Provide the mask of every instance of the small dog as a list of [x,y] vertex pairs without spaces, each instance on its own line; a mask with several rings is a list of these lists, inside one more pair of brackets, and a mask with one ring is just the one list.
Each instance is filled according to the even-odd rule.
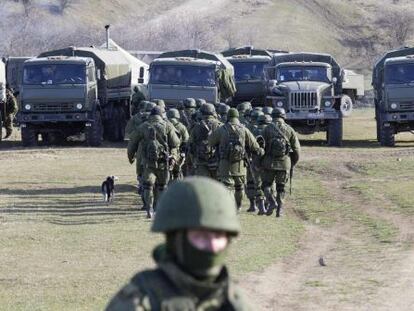
[[118,179],[118,177],[114,176],[108,176],[104,182],[102,184],[101,189],[104,201],[104,202],[109,203],[111,203],[112,202],[114,197],[115,183]]

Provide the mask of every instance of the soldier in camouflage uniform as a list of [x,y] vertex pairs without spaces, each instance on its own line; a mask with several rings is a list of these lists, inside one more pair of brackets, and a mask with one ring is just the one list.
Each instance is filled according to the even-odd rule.
[[[0,100],[0,116],[2,119],[0,123],[0,127],[3,122],[3,125],[6,130],[6,134],[4,138],[6,139],[10,137],[12,135],[13,129],[13,119],[18,109],[17,101],[14,95],[12,90],[8,87],[6,89],[6,102],[4,103],[3,104]],[[1,128],[0,130],[0,137],[1,135]]]
[[[144,100],[140,102],[138,106],[135,110],[135,112],[128,122],[126,126],[125,132],[127,137],[129,137],[135,129],[136,130],[139,126],[139,125],[146,121],[147,116],[148,117],[149,113],[155,105],[155,103],[152,103]],[[151,105],[151,107],[147,113],[146,109]]]
[[[264,129],[263,136],[265,143],[265,155],[262,161],[263,169],[262,177],[263,187],[266,197],[270,204],[266,215],[271,215],[276,208],[276,217],[279,217],[284,204],[285,190],[285,186],[289,180],[290,169],[296,165],[299,159],[300,151],[300,144],[297,136],[294,130],[285,122],[286,114],[284,108],[275,108],[272,113],[273,122]],[[275,182],[277,194],[275,200],[272,190],[272,186]]]
[[218,174],[219,178],[230,190],[234,192],[237,208],[240,209],[242,204],[246,179],[246,161],[247,150],[253,154],[260,156],[265,152],[259,146],[251,132],[243,125],[239,122],[239,113],[235,108],[231,108],[228,113],[228,119],[227,123],[215,130],[209,138],[209,143],[211,147],[218,148],[220,157]]
[[207,103],[205,99],[201,98],[197,98],[196,100],[195,98],[196,108],[197,109],[199,109],[202,105]]
[[227,122],[227,116],[229,109],[230,111],[230,106],[227,105],[223,103],[220,103],[218,106],[218,110],[219,118],[220,122],[225,123]]
[[133,90],[134,92],[131,99],[131,114],[134,115],[140,110],[140,103],[145,100],[145,96],[143,94],[139,89],[138,86],[135,86]]
[[240,233],[240,225],[236,212],[234,200],[227,190],[219,183],[210,179],[197,177],[192,177],[173,183],[160,199],[155,220],[152,226],[152,231],[164,233],[166,237],[165,242],[154,250],[153,255],[157,265],[155,269],[137,273],[111,300],[105,311],[162,310],[181,311],[192,310],[207,311],[222,310],[245,311],[252,310],[241,292],[231,281],[225,264],[225,260],[231,240]]
[[176,134],[176,130],[173,125],[162,118],[163,110],[159,107],[154,107],[147,121],[140,125],[138,129],[133,134],[130,139],[128,146],[128,159],[132,164],[139,149],[142,156],[143,174],[142,176],[144,193],[144,198],[147,211],[147,217],[151,219],[154,209],[154,202],[156,202],[158,196],[166,187],[169,181],[170,165],[171,165],[170,158],[172,151],[180,146],[180,140]]
[[273,108],[268,106],[264,106],[266,107],[263,107],[262,112],[267,115],[271,116],[273,111]]
[[248,117],[252,109],[252,107],[251,103],[246,101],[247,102],[243,102],[237,105],[237,109],[239,113],[239,119],[241,123],[245,126],[249,126],[249,123],[250,121]]
[[186,98],[183,102],[184,109],[179,112],[181,113],[180,118],[181,122],[189,129],[192,125],[193,123],[192,119],[192,115],[196,112],[196,103],[195,99],[191,98]]
[[202,118],[199,122],[195,123],[190,133],[189,145],[190,147],[191,158],[193,162],[193,174],[195,175],[209,177],[216,179],[217,175],[218,161],[218,156],[216,150],[209,145],[208,138],[214,131],[222,125],[215,117],[215,110],[214,105],[207,103],[200,106],[200,111]]
[[176,129],[181,142],[180,146],[177,150],[174,155],[175,159],[175,164],[171,172],[171,180],[182,179],[183,175],[183,169],[185,162],[186,156],[186,152],[189,138],[189,134],[186,127],[180,122],[180,115],[178,109],[170,109],[167,113],[168,120],[173,124]]

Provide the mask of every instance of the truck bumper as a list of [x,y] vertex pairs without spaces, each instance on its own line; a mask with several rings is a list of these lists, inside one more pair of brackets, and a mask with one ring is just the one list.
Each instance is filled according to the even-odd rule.
[[290,112],[286,113],[286,116],[287,120],[324,120],[339,119],[341,114],[337,111],[332,111],[312,112],[308,112],[304,111],[302,112]]
[[70,113],[23,113],[19,112],[16,117],[19,124],[28,123],[42,123],[49,122],[53,123],[64,122],[82,122],[93,121],[89,113],[88,112]]
[[410,122],[414,121],[414,111],[410,112],[398,112],[382,113],[381,116],[381,120],[384,122],[394,122],[401,123]]

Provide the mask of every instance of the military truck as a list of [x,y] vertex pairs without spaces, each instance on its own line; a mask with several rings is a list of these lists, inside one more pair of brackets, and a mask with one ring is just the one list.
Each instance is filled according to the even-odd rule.
[[3,118],[3,114],[4,114],[3,110],[5,106],[6,100],[6,80],[5,67],[5,63],[2,61],[0,61],[0,142],[2,139],[2,128],[3,124],[2,122]]
[[130,117],[130,102],[134,86],[145,82],[148,66],[118,47],[108,46],[104,48],[86,47],[77,48],[72,47],[46,52],[24,63],[23,78],[20,92],[21,108],[17,117],[22,129],[22,140],[24,147],[36,144],[40,133],[45,142],[55,143],[83,132],[86,137],[86,143],[91,146],[97,146],[101,144],[103,138],[113,141],[120,141],[124,140],[126,122]]
[[221,55],[199,50],[182,50],[162,53],[159,57],[153,60],[150,65],[150,77],[148,87],[149,95],[150,99],[163,99],[168,107],[175,107],[178,103],[186,98],[203,98],[207,101],[213,103],[218,103],[230,100],[235,93],[234,70],[232,65]]
[[404,48],[386,53],[383,57],[376,62],[373,69],[372,84],[374,91],[375,111],[377,127],[377,138],[382,146],[395,146],[395,135],[401,132],[414,131],[414,48]]
[[[311,134],[322,131],[327,132],[327,143],[332,146],[341,146],[343,137],[343,117],[349,116],[352,110],[353,103],[352,99],[348,94],[355,94],[354,99],[357,95],[355,89],[344,89],[343,84],[345,74],[343,69],[331,55],[325,54],[303,53],[290,53],[288,54],[274,54],[269,67],[269,73],[270,80],[268,81],[269,93],[267,97],[268,104],[286,109],[287,115],[287,120],[300,134]],[[353,79],[349,75],[348,79]],[[354,83],[347,81],[352,85]]]
[[[259,105],[263,105],[266,99],[267,91],[266,69],[272,58],[273,53],[262,49],[256,49],[251,46],[229,49],[221,53],[233,65],[235,73],[236,92],[232,100],[232,105],[234,106],[244,101],[250,101],[254,106]],[[278,53],[287,53],[280,51],[274,51]]]

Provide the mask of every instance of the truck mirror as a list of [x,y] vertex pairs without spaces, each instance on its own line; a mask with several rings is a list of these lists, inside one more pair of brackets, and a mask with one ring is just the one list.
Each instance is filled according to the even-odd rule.
[[[144,67],[140,67],[139,74],[139,78],[142,79],[144,78]],[[142,83],[141,81],[140,83]]]

